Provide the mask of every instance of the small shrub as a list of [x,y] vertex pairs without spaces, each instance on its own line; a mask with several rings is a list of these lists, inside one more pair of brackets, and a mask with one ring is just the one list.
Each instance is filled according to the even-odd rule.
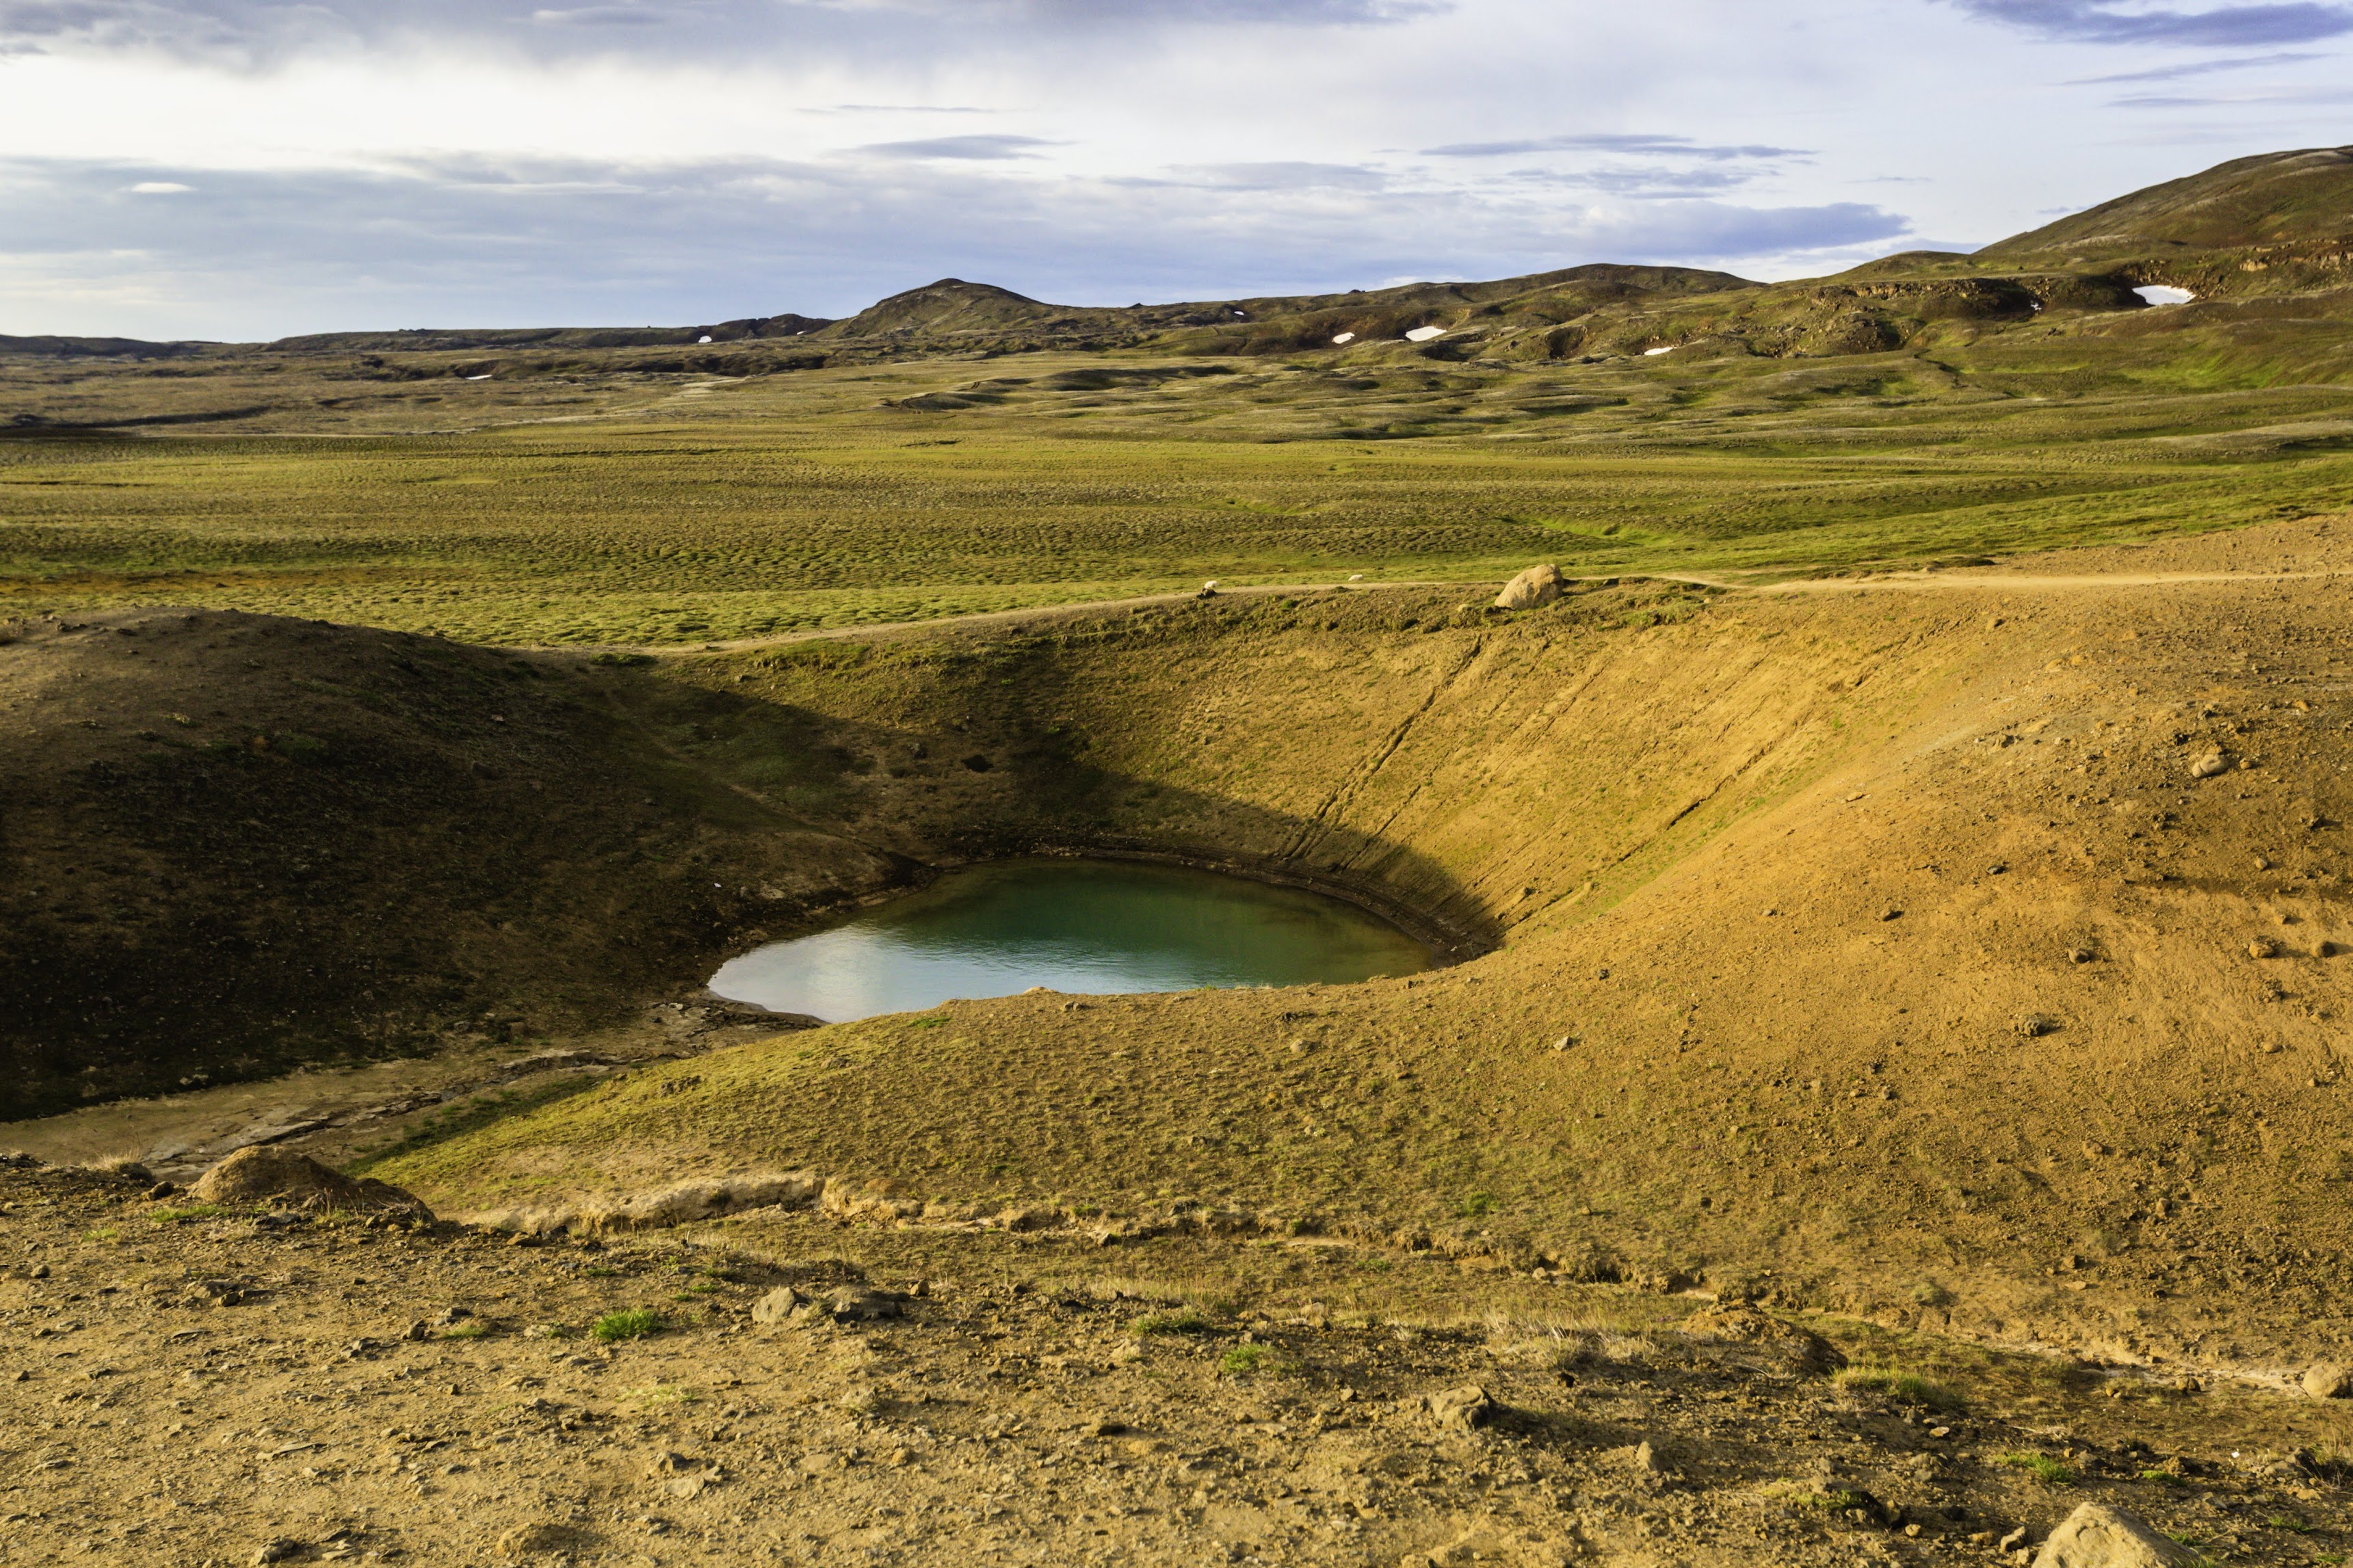
[[1235,1375],[1247,1374],[1260,1371],[1268,1359],[1265,1347],[1256,1344],[1238,1344],[1228,1349],[1219,1359],[1219,1366],[1221,1372]]
[[597,1279],[618,1277],[622,1272],[619,1268],[600,1265],[589,1268],[582,1271],[585,1277]]
[[1134,1320],[1131,1331],[1139,1337],[1205,1333],[1212,1331],[1213,1325],[1210,1320],[1198,1310],[1188,1307],[1176,1312],[1146,1314]]
[[95,1227],[84,1233],[83,1240],[100,1243],[113,1243],[119,1241],[121,1235],[119,1227],[108,1226]]
[[699,1396],[691,1390],[681,1385],[663,1384],[653,1384],[624,1390],[624,1396],[649,1405],[692,1404]]
[[2009,1452],[1997,1456],[2000,1463],[2030,1472],[2045,1484],[2053,1487],[2072,1486],[2076,1479],[2075,1473],[2063,1463],[2046,1455],[2031,1452]]
[[598,1318],[591,1327],[590,1333],[600,1342],[609,1343],[643,1337],[659,1331],[665,1325],[659,1312],[645,1309],[628,1309],[609,1313]]
[[1859,1366],[1844,1369],[1835,1374],[1833,1382],[1844,1387],[1873,1389],[1896,1400],[1942,1411],[1957,1412],[1965,1408],[1965,1399],[1953,1389],[1914,1373],[1885,1367]]
[[485,1326],[478,1322],[465,1322],[441,1331],[437,1337],[443,1340],[472,1340],[483,1337],[487,1331]]
[[2138,1480],[2167,1486],[2179,1486],[2185,1484],[2181,1478],[2169,1471],[2159,1468],[2144,1468],[2138,1474]]
[[2299,1535],[2311,1533],[2316,1527],[2308,1523],[2284,1515],[2274,1515],[2265,1520],[2265,1523],[2268,1528]]
[[1472,1218],[1481,1217],[1493,1213],[1498,1206],[1498,1201],[1492,1194],[1482,1191],[1473,1191],[1464,1196],[1460,1205],[1460,1213],[1463,1217]]
[[218,1216],[226,1212],[220,1205],[203,1204],[183,1206],[164,1206],[153,1211],[150,1217],[158,1225],[177,1224]]
[[599,666],[626,668],[649,666],[658,662],[653,656],[638,653],[609,651],[594,655],[590,662]]

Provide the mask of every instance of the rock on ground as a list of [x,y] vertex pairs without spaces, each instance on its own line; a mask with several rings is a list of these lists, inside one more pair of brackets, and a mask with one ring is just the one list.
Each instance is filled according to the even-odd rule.
[[1819,1336],[1752,1308],[1727,1305],[1696,1314],[1684,1325],[1687,1332],[1701,1340],[1756,1348],[1788,1369],[1804,1375],[1822,1375],[1846,1366],[1846,1356]]
[[2309,1396],[2318,1399],[2341,1399],[2353,1398],[2353,1366],[2331,1363],[2319,1363],[2311,1367],[2302,1378],[2302,1387]]
[[1557,568],[1550,564],[1541,564],[1526,568],[1509,581],[1493,602],[1495,607],[1510,610],[1522,610],[1540,607],[1556,601],[1562,594],[1563,579]]
[[2201,1560],[2198,1554],[2162,1536],[2132,1514],[2099,1503],[2082,1504],[2051,1533],[2034,1561],[2034,1568],[2184,1568]]
[[274,1203],[299,1208],[398,1211],[430,1219],[430,1214],[422,1202],[403,1189],[375,1179],[353,1180],[301,1153],[265,1146],[252,1146],[235,1152],[207,1170],[190,1188],[191,1196],[209,1204]]
[[1501,1408],[1483,1388],[1474,1384],[1434,1392],[1423,1396],[1423,1404],[1438,1425],[1448,1429],[1467,1432],[1490,1424]]

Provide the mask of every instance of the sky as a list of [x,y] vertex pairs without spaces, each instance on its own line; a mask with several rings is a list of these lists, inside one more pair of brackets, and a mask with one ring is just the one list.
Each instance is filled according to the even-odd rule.
[[0,332],[252,340],[305,331],[413,327],[691,324],[789,311],[831,318],[945,275],[991,282],[1058,303],[1109,305],[1511,276],[1596,260],[1707,266],[1765,279],[1819,275],[1901,248],[1970,249],[2135,188],[2253,153],[2353,142],[2353,2],[2185,5],[2137,0],[0,0]]

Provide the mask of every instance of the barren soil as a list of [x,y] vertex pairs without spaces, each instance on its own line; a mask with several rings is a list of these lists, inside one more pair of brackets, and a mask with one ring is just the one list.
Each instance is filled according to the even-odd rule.
[[[1743,1341],[1702,1302],[1567,1285],[1325,1246],[1166,1243],[1113,1251],[1057,1238],[861,1228],[784,1215],[686,1232],[523,1245],[474,1229],[197,1206],[129,1177],[22,1167],[1,1173],[0,1561],[184,1564],[327,1561],[604,1563],[2004,1563],[2084,1500],[2121,1505],[2224,1562],[2329,1563],[2347,1552],[2347,1410],[2247,1383],[2097,1370],[2066,1359],[1965,1351],[1822,1314],[1804,1321],[1852,1363],[1844,1372],[1807,1339]],[[630,1308],[659,1314],[658,1331],[606,1343],[583,1331]],[[764,1325],[750,1309],[782,1285],[825,1309]]]

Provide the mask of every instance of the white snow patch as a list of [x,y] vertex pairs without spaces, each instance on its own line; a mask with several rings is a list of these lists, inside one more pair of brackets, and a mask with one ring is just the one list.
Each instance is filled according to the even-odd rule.
[[2148,306],[2166,306],[2186,304],[2197,298],[2193,292],[2178,287],[2164,285],[2137,286],[2134,290]]
[[1356,335],[1353,331],[1338,333],[1331,340],[1334,345],[1344,345],[1353,341]]
[[470,382],[485,381],[493,378],[494,373],[485,373],[480,374],[464,376],[464,380]]
[[132,194],[148,195],[171,195],[190,193],[195,187],[182,183],[166,181],[143,181],[128,187]]
[[704,334],[698,338],[698,344],[706,344],[712,343],[713,340],[712,336],[708,334]]
[[1647,349],[1643,351],[1644,357],[1653,357],[1672,353],[1677,345],[1665,345]]
[[1422,326],[1405,332],[1406,341],[1416,342],[1428,342],[1445,335],[1446,329],[1436,326]]

